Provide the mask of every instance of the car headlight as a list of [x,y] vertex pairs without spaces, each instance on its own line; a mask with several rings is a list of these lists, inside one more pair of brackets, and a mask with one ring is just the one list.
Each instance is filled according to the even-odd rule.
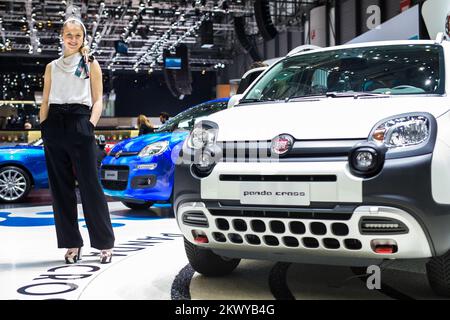
[[158,155],[166,151],[169,145],[169,141],[160,141],[148,145],[142,149],[138,155],[140,157],[145,157]]
[[419,115],[412,116],[406,116],[394,118],[386,121],[378,125],[370,134],[369,141],[373,141],[379,144],[384,144],[387,148],[405,147],[420,144],[428,139],[430,132],[430,122],[427,117]]
[[210,146],[214,145],[216,141],[218,131],[218,127],[215,123],[208,121],[200,121],[195,127],[192,131],[187,141],[187,147],[198,150]]

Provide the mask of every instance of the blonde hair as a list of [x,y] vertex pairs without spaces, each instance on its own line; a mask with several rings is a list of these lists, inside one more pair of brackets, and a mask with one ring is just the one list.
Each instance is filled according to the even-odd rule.
[[144,124],[148,127],[153,128],[153,126],[149,119],[144,115],[142,114],[138,116],[138,119],[137,122],[139,128],[142,124]]

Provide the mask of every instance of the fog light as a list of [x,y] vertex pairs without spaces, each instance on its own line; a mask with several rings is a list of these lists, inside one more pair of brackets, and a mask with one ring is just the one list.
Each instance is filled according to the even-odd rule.
[[398,252],[398,247],[396,241],[391,239],[375,239],[371,241],[371,247],[374,252],[378,254],[393,254]]
[[378,246],[373,250],[378,254],[393,254],[395,249],[394,248],[393,246]]
[[199,178],[203,178],[209,175],[212,171],[215,166],[215,162],[214,153],[208,152],[202,152],[196,155],[195,154],[195,159],[194,163],[191,167],[191,173],[195,176]]
[[367,169],[373,166],[374,162],[374,158],[371,152],[367,151],[363,151],[361,152],[357,152],[356,159],[356,166],[359,168],[363,169]]
[[377,158],[377,154],[376,150],[369,148],[363,148],[365,149],[356,150],[353,157],[353,163],[355,168],[360,171],[369,171],[375,167],[377,163],[376,158]]
[[358,176],[362,176],[366,177],[374,175],[378,173],[381,169],[383,165],[384,159],[384,154],[383,150],[377,150],[380,148],[369,146],[358,146],[350,153],[349,158],[349,162],[352,173]]
[[192,230],[192,234],[195,242],[200,244],[204,244],[209,242],[209,241],[205,233],[205,232],[198,230]]

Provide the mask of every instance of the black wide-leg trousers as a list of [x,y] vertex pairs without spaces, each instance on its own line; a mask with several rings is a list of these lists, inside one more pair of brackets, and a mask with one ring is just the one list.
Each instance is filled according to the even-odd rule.
[[75,188],[75,179],[77,180],[80,193],[85,220],[88,230],[91,246],[99,250],[112,248],[115,240],[107,203],[98,177],[97,162],[97,147],[94,134],[94,127],[90,121],[90,112],[89,107],[77,104],[50,104],[47,118],[41,125],[42,136],[44,143],[45,156],[50,188],[53,200],[53,207],[58,246],[60,248],[75,248],[83,246],[83,240],[80,233],[78,223],[77,200]]

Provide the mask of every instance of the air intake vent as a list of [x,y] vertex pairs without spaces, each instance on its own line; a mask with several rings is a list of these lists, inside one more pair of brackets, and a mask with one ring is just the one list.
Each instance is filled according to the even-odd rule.
[[395,219],[385,218],[363,217],[360,221],[360,230],[361,234],[371,235],[376,234],[405,234],[409,232],[408,228],[402,222]]
[[182,218],[183,224],[196,227],[209,227],[209,224],[207,219],[203,212],[199,211],[190,211],[184,213]]

